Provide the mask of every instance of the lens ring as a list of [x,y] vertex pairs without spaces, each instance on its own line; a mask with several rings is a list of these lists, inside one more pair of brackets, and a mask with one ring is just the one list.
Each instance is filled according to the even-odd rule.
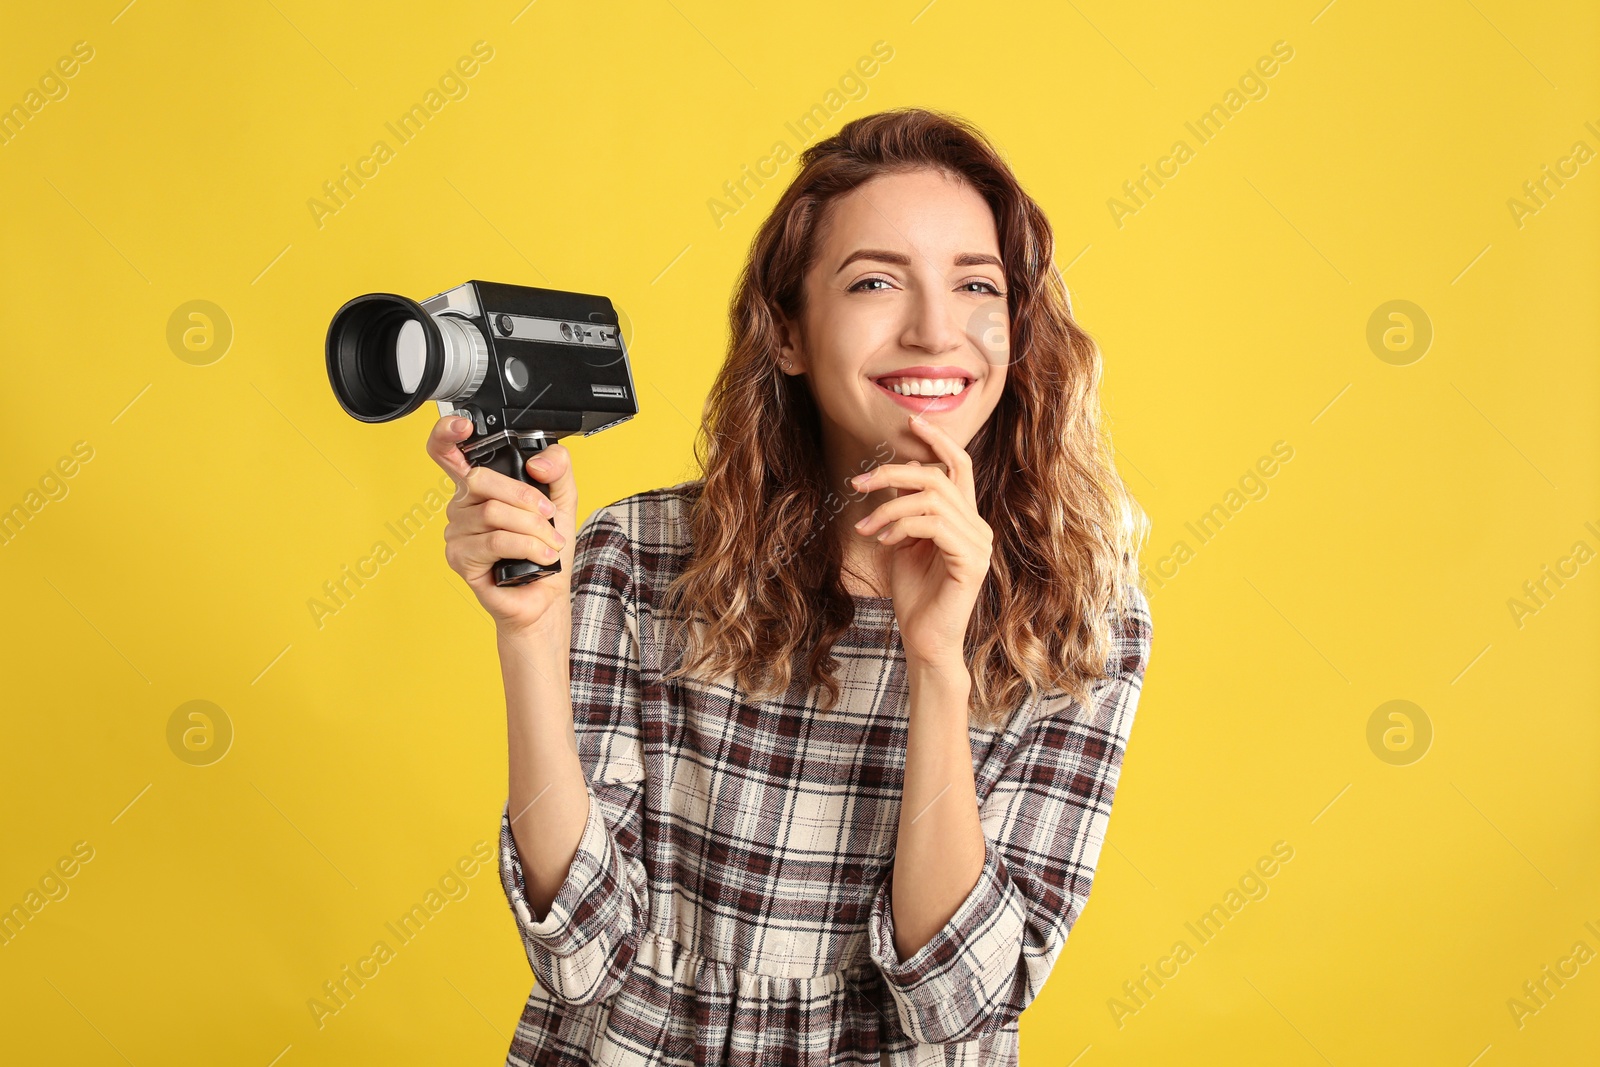
[[[397,294],[371,293],[353,298],[340,308],[331,321],[326,341],[326,365],[330,383],[343,410],[363,422],[387,422],[417,410],[438,387],[444,370],[443,340],[438,325],[418,302]],[[395,338],[408,320],[421,322],[425,340],[425,365],[416,389],[408,393],[401,386],[395,360]]]

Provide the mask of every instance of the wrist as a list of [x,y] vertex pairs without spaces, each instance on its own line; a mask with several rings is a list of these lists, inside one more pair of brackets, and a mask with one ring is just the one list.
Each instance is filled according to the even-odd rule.
[[917,688],[933,687],[942,690],[955,692],[970,693],[972,685],[971,673],[963,660],[959,658],[926,658],[907,655],[906,664],[908,685]]
[[514,626],[496,621],[497,643],[502,650],[512,649],[525,656],[532,654],[570,653],[571,631],[570,618],[555,620],[549,618],[543,619],[526,625]]

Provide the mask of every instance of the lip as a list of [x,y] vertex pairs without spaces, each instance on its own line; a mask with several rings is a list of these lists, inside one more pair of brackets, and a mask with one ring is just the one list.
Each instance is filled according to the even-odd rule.
[[887,377],[913,377],[934,379],[947,378],[961,378],[971,381],[976,377],[969,371],[959,366],[945,365],[935,366],[919,365],[895,370],[871,377],[875,382],[879,379]]
[[922,414],[948,412],[959,407],[976,386],[976,380],[967,371],[953,367],[915,367],[892,372],[878,377],[961,378],[969,383],[957,394],[934,397],[908,396],[897,393],[883,386],[877,378],[869,379],[878,391],[904,408]]

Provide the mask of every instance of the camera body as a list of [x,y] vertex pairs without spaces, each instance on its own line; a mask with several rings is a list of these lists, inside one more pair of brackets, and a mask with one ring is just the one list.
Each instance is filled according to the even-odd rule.
[[552,440],[575,433],[587,436],[631,418],[638,410],[618,316],[607,297],[471,280],[419,303],[443,329],[454,329],[459,339],[446,336],[443,343],[471,346],[474,350],[467,379],[436,401],[441,415],[462,414],[474,420],[474,436],[462,445],[463,451],[487,448],[491,439],[507,435]]
[[[472,434],[458,446],[471,465],[483,466],[546,491],[526,470],[526,461],[556,440],[574,434],[586,436],[626,421],[639,411],[619,317],[610,300],[602,296],[473,280],[419,302],[395,294],[369,293],[346,302],[332,318],[326,344],[327,373],[344,411],[364,422],[384,422],[405,416],[432,399],[441,416],[462,415],[472,420]],[[529,560],[500,560],[494,569],[498,585],[522,585],[559,570],[559,563],[545,565]]]

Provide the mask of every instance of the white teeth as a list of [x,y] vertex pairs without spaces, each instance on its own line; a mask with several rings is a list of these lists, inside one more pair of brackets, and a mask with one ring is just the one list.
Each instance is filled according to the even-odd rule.
[[929,397],[958,394],[964,391],[967,383],[964,379],[954,378],[944,379],[908,379],[884,380],[885,387],[901,395]]

